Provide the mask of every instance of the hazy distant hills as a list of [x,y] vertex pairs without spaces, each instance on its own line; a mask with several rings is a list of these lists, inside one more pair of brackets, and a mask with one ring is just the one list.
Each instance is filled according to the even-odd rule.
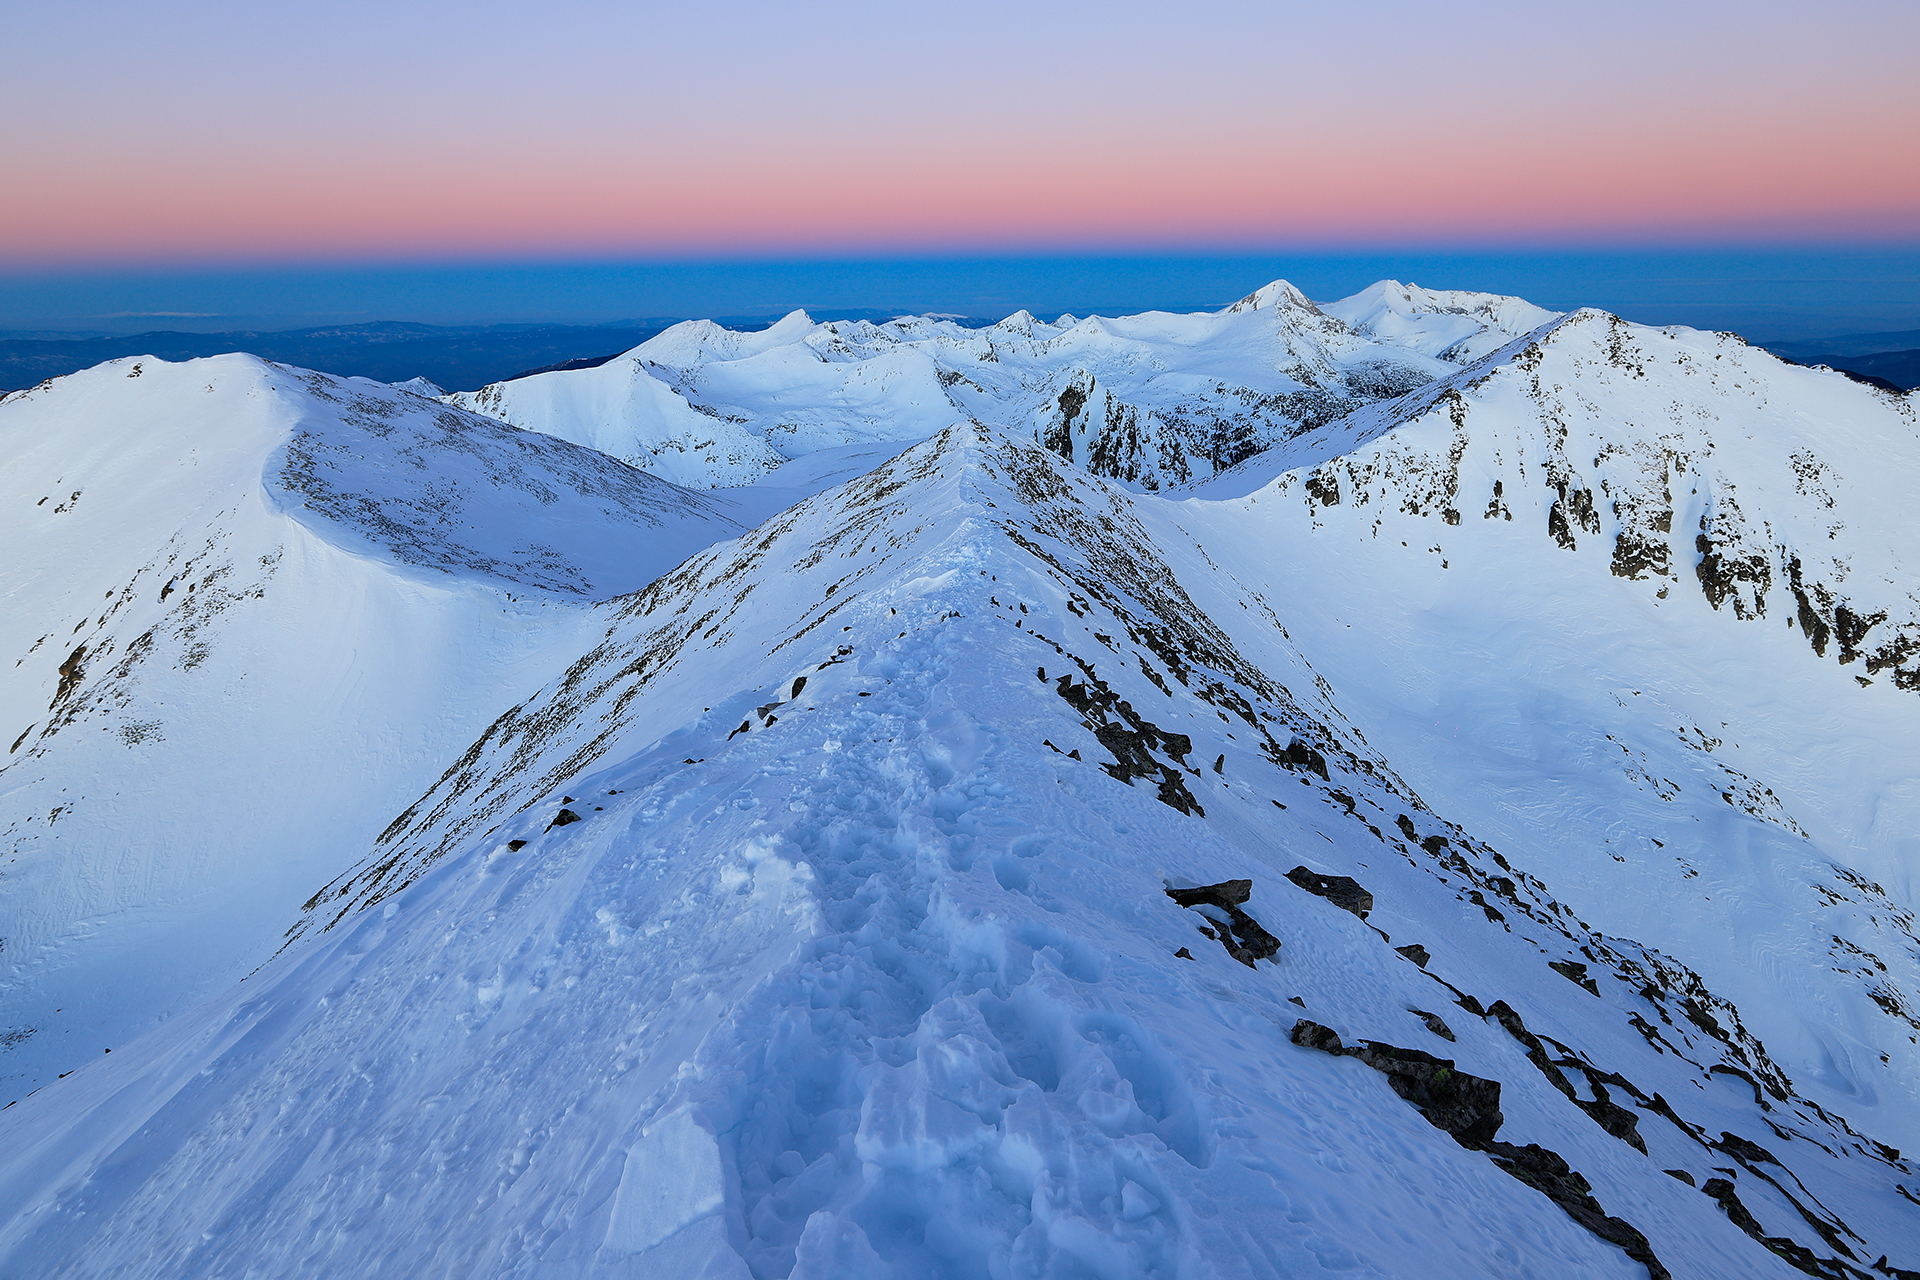
[[1870,379],[1881,379],[1901,390],[1910,390],[1920,385],[1920,330],[1860,334],[1810,341],[1768,344],[1768,348],[1784,358],[1806,365],[1824,365]]
[[443,327],[392,321],[269,332],[184,333],[162,332],[69,339],[0,337],[0,388],[19,389],[121,357],[148,355],[171,361],[243,351],[272,360],[345,376],[361,376],[388,383],[422,376],[449,390],[470,389],[535,369],[625,351],[662,331],[673,322],[659,319],[611,327],[569,326]]
[[[360,376],[390,383],[422,376],[447,391],[468,391],[538,373],[587,369],[604,364],[673,326],[677,318],[635,319],[603,326],[551,325],[440,326],[392,321],[278,331],[182,332],[158,331],[129,335],[58,337],[41,332],[0,335],[0,391],[23,388],[124,356],[149,355],[174,361],[239,351],[340,376]],[[1904,391],[1920,385],[1920,330],[1765,344],[1769,350],[1796,363],[1828,366],[1868,378],[1879,378]],[[728,328],[747,332],[766,328],[770,318],[722,318]],[[884,320],[892,313],[832,312],[815,318]],[[960,320],[959,326],[970,329],[985,322]]]
[[[172,361],[239,352],[335,375],[395,383],[422,376],[446,391],[471,390],[535,373],[596,367],[680,322],[681,317],[650,317],[593,325],[543,325],[441,326],[395,321],[274,331],[239,330],[208,333],[157,331],[126,335],[79,334],[68,337],[44,331],[0,331],[0,391],[21,389],[125,356],[152,356]],[[845,309],[822,313],[830,319],[891,319],[892,311]],[[735,317],[718,321],[735,330],[750,332],[768,327],[774,317]],[[965,328],[986,322],[958,320]]]

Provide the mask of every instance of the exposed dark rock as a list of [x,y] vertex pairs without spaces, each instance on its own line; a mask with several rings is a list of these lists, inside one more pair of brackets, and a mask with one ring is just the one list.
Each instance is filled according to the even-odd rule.
[[1885,621],[1888,615],[1885,610],[1869,615],[1859,615],[1844,605],[1839,605],[1834,610],[1835,630],[1841,649],[1838,660],[1843,665],[1851,663],[1863,655],[1859,645],[1870,629]]
[[1374,896],[1350,877],[1320,874],[1302,865],[1287,873],[1287,878],[1300,888],[1327,899],[1334,905],[1364,920],[1374,905]]
[[1280,949],[1280,942],[1241,908],[1251,897],[1252,880],[1240,879],[1212,885],[1165,889],[1166,894],[1182,907],[1199,910],[1214,925],[1210,935],[1220,941],[1230,956],[1251,968],[1256,968],[1256,961],[1274,956]]
[[549,825],[548,830],[580,822],[582,817],[570,809],[562,808]]
[[[1797,619],[1801,629],[1818,656],[1824,657],[1831,634],[1831,627],[1810,598],[1803,582],[1801,560],[1796,554],[1788,562],[1789,585],[1797,605]],[[1815,591],[1821,590],[1816,584]]]
[[1596,981],[1588,976],[1586,964],[1572,961],[1550,961],[1548,966],[1556,972],[1586,989],[1597,997],[1600,993]]
[[1292,739],[1284,751],[1275,754],[1276,763],[1290,770],[1304,770],[1318,775],[1324,780],[1330,780],[1327,763],[1323,754],[1297,737]]
[[1444,1021],[1437,1014],[1423,1010],[1409,1010],[1422,1019],[1429,1031],[1441,1038],[1453,1043],[1456,1039],[1454,1034]]
[[1189,960],[1195,960],[1188,948],[1184,947],[1178,948],[1174,954],[1176,958],[1183,958]]
[[1502,999],[1489,1008],[1488,1015],[1494,1018],[1526,1049],[1528,1058],[1547,1078],[1551,1084],[1570,1099],[1576,1098],[1575,1091],[1558,1067],[1549,1059],[1541,1042],[1526,1028],[1522,1018]]
[[1183,907],[1193,907],[1205,904],[1217,905],[1223,907],[1238,907],[1251,899],[1252,879],[1237,879],[1210,885],[1170,888],[1165,889],[1166,895]]
[[56,709],[65,700],[84,677],[85,672],[84,661],[87,654],[87,646],[83,644],[75,648],[58,667],[59,681],[55,696],[50,704],[50,709]]
[[515,839],[507,842],[507,846],[510,851],[517,851],[526,845],[528,841],[521,839]]
[[1430,953],[1421,945],[1416,943],[1394,948],[1397,952],[1414,963],[1423,970],[1431,959]]
[[1306,1019],[1299,1019],[1290,1033],[1291,1043],[1337,1055],[1344,1055],[1346,1051],[1337,1034],[1329,1028]]
[[1665,1169],[1665,1173],[1691,1186],[1697,1185],[1690,1172],[1680,1169]]
[[[1756,553],[1740,555],[1725,543],[1728,528],[1739,529],[1738,513],[1729,502],[1725,513],[1716,512],[1703,515],[1695,542],[1700,558],[1694,569],[1709,603],[1717,610],[1730,601],[1737,617],[1765,616],[1764,595],[1771,587],[1771,571],[1766,557]],[[1743,583],[1751,591],[1753,601],[1750,613],[1746,598],[1739,589]]]
[[1592,1101],[1575,1099],[1576,1104],[1584,1111],[1607,1133],[1633,1146],[1643,1154],[1647,1153],[1645,1141],[1637,1132],[1638,1117],[1636,1113],[1613,1102],[1604,1085],[1590,1076],[1589,1083],[1596,1096]]
[[1647,1267],[1652,1280],[1670,1280],[1670,1274],[1654,1254],[1644,1234],[1623,1219],[1610,1216],[1592,1196],[1590,1183],[1557,1154],[1534,1143],[1522,1148],[1495,1140],[1503,1118],[1499,1110],[1500,1083],[1454,1070],[1454,1063],[1417,1051],[1369,1041],[1352,1048],[1345,1047],[1331,1029],[1302,1018],[1291,1031],[1292,1043],[1338,1055],[1355,1057],[1385,1074],[1394,1092],[1417,1107],[1432,1125],[1449,1133],[1463,1147],[1486,1152],[1500,1169],[1544,1194],[1586,1230],[1616,1246]]
[[1083,716],[1102,746],[1115,757],[1113,763],[1100,765],[1109,775],[1132,786],[1134,778],[1157,778],[1158,797],[1162,802],[1192,816],[1205,817],[1204,809],[1188,790],[1180,769],[1155,757],[1156,749],[1173,762],[1182,763],[1193,748],[1190,736],[1163,730],[1137,713],[1128,701],[1121,698],[1103,681],[1089,673],[1083,682],[1075,684],[1072,672],[1058,679],[1054,691]]
[[1418,1051],[1372,1041],[1341,1051],[1384,1073],[1396,1094],[1416,1106],[1433,1125],[1451,1134],[1464,1145],[1476,1146],[1492,1140],[1504,1118],[1499,1109],[1500,1083],[1455,1070],[1454,1062]]
[[1616,576],[1637,580],[1652,576],[1664,577],[1670,570],[1670,553],[1668,543],[1664,540],[1622,529],[1617,535],[1611,570]]
[[1580,488],[1570,488],[1564,481],[1557,486],[1559,495],[1550,507],[1548,514],[1548,528],[1550,534],[1563,549],[1575,550],[1576,542],[1572,533],[1573,526],[1596,534],[1600,532],[1599,518],[1594,509],[1591,491]]
[[1787,1237],[1768,1237],[1758,1222],[1740,1201],[1732,1182],[1723,1178],[1708,1179],[1700,1190],[1718,1202],[1730,1221],[1750,1237],[1807,1275],[1845,1280],[1848,1271],[1837,1262],[1821,1258],[1810,1249]]
[[1532,1143],[1524,1148],[1492,1141],[1483,1147],[1504,1171],[1546,1195],[1572,1219],[1598,1237],[1620,1247],[1630,1257],[1646,1266],[1653,1280],[1670,1280],[1670,1274],[1655,1256],[1644,1234],[1621,1218],[1609,1216],[1591,1194],[1591,1185],[1558,1154]]
[[1721,1142],[1716,1145],[1722,1150],[1743,1161],[1752,1162],[1779,1163],[1771,1153],[1756,1143],[1729,1132],[1723,1132]]

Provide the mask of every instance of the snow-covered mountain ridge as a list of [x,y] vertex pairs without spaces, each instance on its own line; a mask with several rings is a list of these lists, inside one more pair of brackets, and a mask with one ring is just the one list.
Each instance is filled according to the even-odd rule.
[[[361,1267],[460,1275],[1063,1276],[1897,1275],[1913,1265],[1915,1171],[1893,1146],[1919,1142],[1911,762],[1920,752],[1903,657],[1854,678],[1903,633],[1914,405],[1707,335],[1642,329],[1578,312],[1420,390],[1302,431],[1197,489],[1143,494],[1087,473],[1030,422],[952,424],[859,478],[820,492],[579,620],[355,852],[351,870],[313,887],[280,955],[245,982],[0,1115],[0,1258],[32,1275],[328,1273]],[[1885,611],[1845,663],[1770,587],[1716,566],[1762,552],[1828,624]],[[430,504],[382,505],[417,530]]]
[[[1920,464],[1920,414],[1913,400],[1781,361],[1729,335],[1635,326],[1602,312],[1584,310],[1408,396],[1351,415],[1321,433],[1292,442],[1195,491],[1214,497],[1244,491],[1286,468],[1279,492],[1295,492],[1308,508],[1345,504],[1379,511],[1396,509],[1458,526],[1466,518],[1519,520],[1571,552],[1588,536],[1610,550],[1613,574],[1652,583],[1659,599],[1683,584],[1740,619],[1775,619],[1798,631],[1817,654],[1885,676],[1903,689],[1920,689],[1920,576],[1912,559],[1920,524],[1898,489]],[[1848,528],[1848,510],[1873,513],[1866,527]]]
[[114,361],[0,403],[0,469],[9,483],[0,536],[9,553],[0,569],[0,651],[13,657],[0,698],[8,754],[0,758],[5,1036],[0,1075],[10,1101],[238,978],[266,956],[311,886],[353,863],[362,848],[515,691],[578,646],[593,600],[640,586],[693,550],[738,532],[723,500],[691,494],[588,450],[380,386],[229,356],[172,364],[143,357]]
[[1152,490],[1200,479],[1363,404],[1407,391],[1555,317],[1520,300],[1481,294],[1437,293],[1388,281],[1324,311],[1285,281],[1275,281],[1215,314],[1151,313],[1114,319],[1062,317],[1050,325],[1023,311],[978,331],[926,317],[818,324],[798,311],[761,333],[735,333],[705,320],[678,325],[598,369],[540,374],[448,398],[463,407],[599,448],[681,484],[699,488],[749,483],[788,459],[840,445],[924,439],[959,417],[1017,425],[1055,452],[1095,473]]

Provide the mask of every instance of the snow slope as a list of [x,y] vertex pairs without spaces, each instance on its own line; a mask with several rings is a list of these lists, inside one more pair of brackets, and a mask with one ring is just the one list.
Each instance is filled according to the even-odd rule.
[[[449,401],[521,426],[593,446],[674,481],[698,488],[750,484],[785,462],[823,450],[922,440],[963,417],[1008,424],[1094,473],[1150,490],[1193,481],[1370,401],[1402,392],[1453,371],[1451,360],[1467,349],[1497,345],[1553,317],[1516,299],[1393,290],[1406,316],[1395,326],[1380,319],[1379,285],[1325,313],[1286,282],[1277,280],[1216,314],[1152,313],[1116,319],[1063,317],[1049,325],[1023,311],[977,331],[928,317],[905,317],[882,324],[814,321],[796,311],[762,333],[735,333],[705,320],[680,324],[600,368],[538,375],[451,397]],[[1343,306],[1370,327],[1356,330],[1339,318]]]
[[[1348,502],[1300,501],[1316,472],[1292,471],[1242,501],[1173,501],[1105,484],[1014,432],[961,424],[703,554],[609,610],[589,649],[501,717],[381,835],[366,860],[313,895],[287,950],[243,984],[19,1104],[0,1120],[0,1255],[9,1271],[48,1276],[311,1274],[702,1276],[1782,1276],[1914,1265],[1914,1169],[1873,1136],[1912,1110],[1891,1094],[1837,1110],[1804,1095],[1801,1044],[1782,1056],[1755,1028],[1780,1019],[1616,924],[1667,884],[1569,902],[1551,825],[1579,805],[1547,791],[1534,823],[1497,850],[1429,785],[1452,787],[1469,819],[1487,810],[1471,783],[1430,774],[1436,750],[1397,761],[1374,734],[1385,681],[1327,677],[1342,644],[1378,663],[1415,629],[1351,576],[1394,562]],[[1383,410],[1354,467],[1400,446],[1431,468],[1435,398]],[[1536,503],[1477,526],[1576,561],[1603,548],[1561,549]],[[1410,548],[1392,589],[1438,591],[1451,558]],[[1857,975],[1814,975],[1766,1002],[1850,1001]],[[1182,907],[1165,890],[1244,879],[1243,908]],[[1737,647],[1761,629],[1703,600],[1689,625]],[[1539,365],[1592,360],[1579,316],[1541,342]],[[1285,557],[1325,562],[1314,594],[1281,595]],[[1348,586],[1384,633],[1332,634]],[[1513,362],[1449,387],[1462,401],[1523,378]],[[1799,641],[1767,676],[1836,672]],[[1394,1077],[1328,1050],[1328,1036],[1424,1075]],[[1531,603],[1565,630],[1566,581],[1519,559],[1558,600]],[[1490,651],[1478,682],[1498,686],[1516,655],[1478,631]],[[1697,814],[1739,809],[1689,784],[1673,802]],[[1581,579],[1582,617],[1626,608]]]
[[1435,804],[1552,879],[1564,900],[1684,959],[1740,1004],[1809,1097],[1859,1115],[1879,1108],[1878,1130],[1903,1147],[1920,1143],[1920,943],[1914,921],[1920,863],[1920,731],[1912,696],[1920,687],[1920,517],[1904,496],[1920,466],[1917,402],[1783,362],[1728,335],[1642,328],[1587,310],[1431,388],[1364,413],[1200,492],[1252,491],[1236,502],[1191,501],[1176,520],[1226,561],[1239,589],[1291,605],[1285,622],[1367,735]]
[[590,451],[460,412],[411,392],[229,356],[171,364],[149,358],[118,360],[0,401],[0,546],[0,652],[12,658],[0,688],[0,836],[0,1090],[10,1102],[236,980],[269,956],[311,887],[359,859],[370,840],[510,698],[571,655],[598,624],[592,602],[640,587],[694,550],[738,533],[724,502],[691,494]]

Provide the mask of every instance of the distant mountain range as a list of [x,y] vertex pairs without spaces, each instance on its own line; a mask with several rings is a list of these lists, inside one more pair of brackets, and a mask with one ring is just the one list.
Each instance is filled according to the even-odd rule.
[[1906,391],[1920,386],[1920,330],[1857,334],[1825,339],[1767,344],[1769,350],[1784,358],[1803,365],[1831,367],[1886,389]]
[[[446,391],[468,390],[537,373],[588,368],[607,362],[681,321],[682,317],[650,317],[592,325],[505,324],[485,326],[443,326],[395,321],[271,331],[238,330],[207,333],[156,331],[122,335],[85,333],[68,336],[46,331],[0,331],[0,392],[21,389],[126,356],[151,356],[172,361],[239,352],[334,375],[394,383],[422,377]],[[717,321],[736,331],[751,332],[768,327],[773,317],[734,316]],[[837,320],[884,320],[895,313],[861,309],[824,313]],[[988,322],[958,320],[963,327]]]
[[[469,391],[542,373],[588,369],[608,363],[680,322],[678,317],[653,317],[594,326],[547,325],[441,326],[394,321],[288,330],[203,333],[157,331],[128,335],[58,335],[44,331],[0,332],[0,391],[25,388],[117,358],[149,355],[172,361],[240,351],[339,376],[357,376],[390,383],[423,377],[445,391]],[[1779,356],[1799,364],[1831,367],[1903,391],[1920,385],[1920,330],[1762,344]],[[894,317],[885,311],[836,311],[813,314],[812,320],[883,321]],[[769,317],[721,317],[716,323],[736,332],[753,332],[770,327]],[[958,329],[983,329],[989,320],[940,317]]]
[[673,323],[670,319],[633,321],[609,327],[508,325],[483,327],[443,327],[394,321],[269,332],[194,333],[162,331],[126,335],[55,338],[42,333],[19,337],[0,333],[0,389],[20,389],[124,356],[148,356],[173,361],[244,351],[271,360],[345,376],[359,376],[390,383],[422,376],[448,390],[475,388],[525,372],[578,365],[579,358],[609,357],[647,340]]

